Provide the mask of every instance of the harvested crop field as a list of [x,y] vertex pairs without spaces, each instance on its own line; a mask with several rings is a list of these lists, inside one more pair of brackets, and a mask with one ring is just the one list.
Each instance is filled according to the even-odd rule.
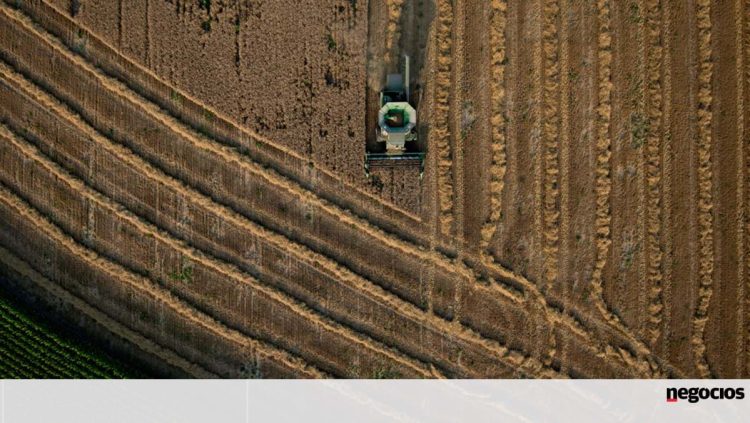
[[[32,303],[45,305],[117,355],[165,377],[551,378],[750,377],[748,164],[750,101],[750,6],[743,0],[597,0],[471,1],[467,0],[137,1],[2,0],[0,14],[0,265]],[[412,100],[418,115],[419,148],[427,153],[422,167],[363,168],[366,147],[373,144],[384,75],[397,71],[402,54],[410,55]]]

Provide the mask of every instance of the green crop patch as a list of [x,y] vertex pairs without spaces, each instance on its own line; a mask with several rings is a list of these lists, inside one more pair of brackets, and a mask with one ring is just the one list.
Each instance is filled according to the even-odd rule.
[[0,292],[0,378],[37,379],[101,379],[126,378],[132,375],[112,359],[88,347],[60,335],[36,319],[31,317],[27,312],[17,307]]

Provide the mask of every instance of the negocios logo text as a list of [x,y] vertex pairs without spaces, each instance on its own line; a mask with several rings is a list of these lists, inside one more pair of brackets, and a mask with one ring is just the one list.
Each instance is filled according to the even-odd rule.
[[690,403],[696,403],[702,400],[741,400],[745,398],[744,388],[722,387],[707,388],[703,387],[693,387],[687,388],[684,387],[680,388],[666,388],[666,402],[676,402],[679,400],[686,400]]

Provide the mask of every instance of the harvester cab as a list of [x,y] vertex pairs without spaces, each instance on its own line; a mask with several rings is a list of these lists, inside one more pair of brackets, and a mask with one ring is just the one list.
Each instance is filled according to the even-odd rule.
[[409,56],[404,56],[402,64],[402,73],[387,75],[385,87],[380,93],[378,120],[376,131],[376,147],[366,151],[365,170],[368,177],[370,176],[370,169],[376,167],[388,167],[403,166],[418,167],[420,171],[420,180],[423,172],[424,152],[420,151],[417,141],[417,112],[410,102],[409,77]]

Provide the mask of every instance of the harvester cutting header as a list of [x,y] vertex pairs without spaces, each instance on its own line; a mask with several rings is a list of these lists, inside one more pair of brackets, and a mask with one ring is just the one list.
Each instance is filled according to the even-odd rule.
[[419,151],[417,143],[417,112],[410,102],[409,77],[409,56],[404,56],[402,66],[402,73],[387,75],[385,86],[380,95],[378,118],[378,124],[376,130],[377,147],[373,151],[367,150],[365,168],[368,175],[371,167],[416,166],[420,167],[420,178],[423,164],[424,153]]

